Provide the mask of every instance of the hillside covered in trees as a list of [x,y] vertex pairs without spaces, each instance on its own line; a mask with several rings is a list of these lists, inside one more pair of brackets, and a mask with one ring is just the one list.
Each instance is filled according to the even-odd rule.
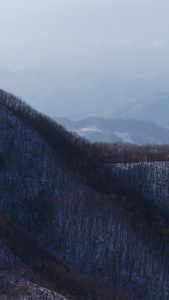
[[[0,256],[0,265],[3,282],[0,287],[0,295],[3,295],[7,279],[15,295],[16,285],[22,285],[22,291],[29,289],[27,282],[32,286],[32,290],[36,289],[34,284],[45,287],[62,295],[69,300],[118,300],[126,299],[135,300],[139,299],[146,300],[162,299],[167,300],[169,296],[169,265],[168,261],[169,241],[169,227],[168,214],[158,203],[158,199],[154,202],[133,185],[121,177],[116,172],[112,172],[112,163],[118,163],[112,157],[120,151],[116,144],[116,151],[104,145],[91,144],[86,140],[67,132],[64,128],[46,116],[38,113],[21,100],[12,95],[0,90],[0,186],[1,190],[0,205],[0,239],[1,243]],[[56,298],[60,296],[53,294]]]

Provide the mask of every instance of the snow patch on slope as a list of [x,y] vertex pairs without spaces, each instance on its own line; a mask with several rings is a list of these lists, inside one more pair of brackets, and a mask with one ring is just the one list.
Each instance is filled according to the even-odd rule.
[[93,127],[87,127],[85,128],[81,128],[75,132],[78,132],[76,133],[84,137],[86,134],[93,132],[102,132],[99,128]]

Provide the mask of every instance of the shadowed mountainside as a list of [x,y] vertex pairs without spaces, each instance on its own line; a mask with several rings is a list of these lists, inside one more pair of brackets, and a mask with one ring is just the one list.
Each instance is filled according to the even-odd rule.
[[[0,122],[1,126],[0,139],[0,173],[1,191],[0,208],[3,214],[1,214],[0,229],[1,238],[33,272],[38,273],[40,277],[52,284],[54,290],[66,296],[66,298],[99,300],[108,299],[144,299],[154,300],[154,290],[157,300],[168,298],[168,247],[169,237],[161,230],[161,220],[165,220],[166,229],[169,228],[168,216],[149,200],[144,198],[140,194],[121,182],[117,177],[113,175],[111,169],[103,165],[104,157],[98,147],[81,138],[69,133],[62,127],[46,116],[40,114],[12,95],[0,90]],[[61,268],[56,266],[60,262]],[[78,275],[80,271],[84,275]],[[8,213],[8,217],[3,215]]]

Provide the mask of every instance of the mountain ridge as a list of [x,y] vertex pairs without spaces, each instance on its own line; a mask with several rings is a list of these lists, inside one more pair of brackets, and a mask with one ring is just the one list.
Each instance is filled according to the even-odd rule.
[[[149,101],[155,101],[169,95],[168,80],[169,76],[164,76],[156,77],[151,79],[141,78],[130,79],[120,78],[110,73],[89,71],[78,73],[71,77],[63,78],[58,76],[57,73],[38,70],[25,70],[16,72],[9,70],[0,70],[0,85],[3,89],[20,96],[22,98],[42,112],[48,115],[55,116],[65,116],[74,119],[83,119],[93,115],[100,115],[103,117],[109,117],[118,118],[131,112],[137,105],[141,105]],[[154,111],[150,109],[148,121],[158,121],[158,118],[152,118],[152,112]],[[167,117],[165,117],[165,123],[158,123],[165,127],[169,127]],[[128,114],[128,118],[139,118],[133,112],[132,116]],[[144,113],[143,113],[140,119],[144,120]],[[167,106],[164,112],[167,111]]]
[[55,117],[54,119],[64,126],[68,130],[88,139],[91,142],[105,142],[109,143],[118,142],[123,142],[135,144],[139,145],[150,144],[165,144],[169,143],[169,130],[166,129],[155,123],[146,121],[142,121],[134,119],[111,119],[99,117],[93,117],[95,116],[78,121],[73,121],[67,118]]
[[[0,120],[1,124],[0,141],[0,168],[1,190],[0,209],[12,219],[8,222],[13,223],[32,239],[32,235],[36,240],[38,247],[42,248],[42,253],[49,252],[51,256],[71,266],[82,272],[85,276],[94,277],[94,283],[86,284],[84,280],[79,291],[79,275],[75,276],[75,288],[72,284],[65,285],[67,281],[62,280],[61,284],[65,286],[64,291],[69,291],[70,298],[85,299],[89,296],[89,285],[93,294],[89,297],[93,300],[118,299],[145,299],[154,300],[153,290],[157,291],[157,300],[162,297],[165,299],[167,293],[168,267],[167,259],[169,236],[160,229],[161,220],[165,220],[166,231],[169,227],[167,216],[131,188],[123,183],[113,174],[109,167],[104,165],[105,160],[97,146],[90,143],[65,131],[62,126],[55,123],[49,118],[40,114],[12,95],[0,90]],[[163,285],[153,275],[155,271],[164,278]],[[10,237],[17,245],[24,242],[15,239],[14,230]],[[38,269],[42,267],[45,273],[46,265],[35,260]],[[2,227],[0,232],[3,238],[8,239]],[[53,268],[47,275],[52,277]],[[56,279],[55,286],[59,284]],[[35,251],[34,255],[39,252]],[[68,279],[64,272],[64,276]]]
[[154,122],[155,119],[156,123],[163,127],[168,129],[169,128],[168,115],[167,113],[169,108],[169,95],[160,95],[156,94],[152,97],[150,97],[141,101],[133,103],[133,104],[127,107],[126,106],[122,106],[120,110],[115,112],[114,115],[115,116],[117,115],[125,119],[131,118],[133,117],[143,121],[149,121]]

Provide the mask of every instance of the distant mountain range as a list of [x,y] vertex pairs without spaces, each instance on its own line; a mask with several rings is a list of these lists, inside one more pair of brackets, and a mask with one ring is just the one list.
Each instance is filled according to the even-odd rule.
[[79,135],[84,137],[88,139],[92,142],[116,142],[118,141],[127,143],[131,143],[141,145],[149,143],[150,144],[165,144],[169,143],[169,130],[162,127],[154,123],[150,122],[145,122],[133,119],[110,119],[98,117],[92,117],[78,121],[73,121],[67,118],[56,117],[55,120],[62,125],[69,131],[75,132]]
[[140,120],[146,121],[150,121],[155,122],[162,126],[166,128],[169,128],[169,119],[168,115],[169,109],[169,95],[167,96],[163,96],[159,94],[155,94],[154,97],[143,100],[135,103],[122,106],[122,107],[115,112],[112,116],[116,117],[127,118],[136,118]]
[[66,117],[73,119],[83,119],[91,116],[91,115],[109,118],[131,118],[155,122],[165,127],[169,127],[168,115],[169,101],[169,76],[162,76],[151,79],[128,79],[118,78],[110,73],[90,71],[82,72],[76,75],[72,75],[71,77],[63,78],[59,74],[50,73],[38,70],[29,70],[15,72],[10,70],[0,70],[0,87],[19,96],[38,110],[48,115]]

